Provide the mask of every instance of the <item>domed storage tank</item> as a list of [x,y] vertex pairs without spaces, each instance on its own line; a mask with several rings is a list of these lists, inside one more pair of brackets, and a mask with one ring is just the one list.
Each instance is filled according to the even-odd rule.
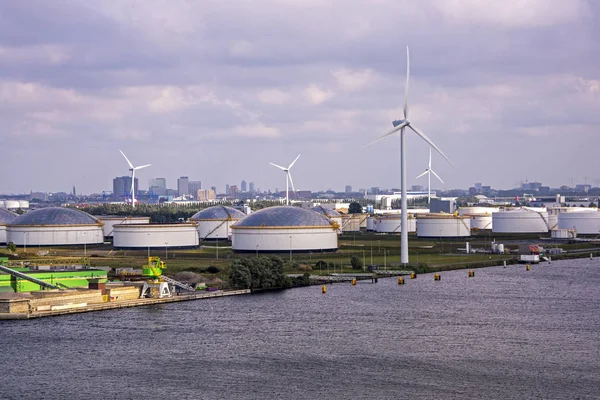
[[312,207],[311,210],[312,210],[325,216],[335,223],[333,224],[338,226],[337,233],[341,234],[342,219],[342,215],[337,211],[333,209],[327,208],[319,205],[319,206]]
[[[401,233],[401,214],[392,214],[390,215],[382,215],[377,217],[374,224],[374,231],[382,233]],[[407,215],[408,232],[416,232],[416,218],[412,215]]]
[[303,252],[326,251],[336,251],[338,247],[336,227],[327,217],[314,211],[292,206],[278,206],[259,210],[243,218],[232,226],[232,249],[237,252]]
[[27,212],[7,224],[7,240],[19,246],[44,246],[67,245],[98,244],[103,243],[102,222],[88,213],[76,209],[57,207],[48,207]]
[[109,216],[105,215],[96,217],[104,223],[103,229],[103,233],[104,237],[113,237],[114,226],[120,224],[150,224],[150,217],[142,216]]
[[113,247],[116,249],[139,249],[196,248],[199,244],[197,227],[197,223],[178,223],[176,224],[120,224],[114,225],[114,232]]
[[587,210],[589,211],[572,212],[560,213],[558,216],[558,229],[574,229],[578,235],[584,234],[585,235],[596,235],[600,234],[600,212],[593,210]]
[[222,239],[229,240],[232,234],[231,227],[234,223],[247,216],[243,212],[231,207],[220,205],[216,205],[202,210],[192,216],[190,220],[198,224],[198,234],[200,240],[215,240]]
[[18,217],[17,214],[4,208],[0,208],[0,244],[7,244],[7,234],[6,225],[8,224]]
[[438,238],[448,238],[469,237],[471,234],[470,217],[466,216],[455,216],[452,214],[426,214],[417,216],[417,237]]
[[548,213],[549,212],[523,208],[521,209],[513,209],[500,211],[492,214],[493,220],[493,225],[492,232],[497,233],[547,233],[549,229]]

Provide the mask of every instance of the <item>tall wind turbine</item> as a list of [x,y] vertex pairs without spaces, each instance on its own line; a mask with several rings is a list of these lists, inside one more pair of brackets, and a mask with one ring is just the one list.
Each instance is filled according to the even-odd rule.
[[295,190],[290,170],[300,156],[300,154],[299,154],[290,165],[286,168],[273,163],[269,163],[272,165],[282,170],[286,173],[286,205],[289,205],[289,189],[288,178],[292,186],[293,191],[295,192]]
[[436,145],[420,130],[409,121],[409,111],[408,102],[410,69],[409,64],[409,50],[407,45],[407,70],[405,90],[405,99],[403,111],[404,119],[400,120],[396,120],[392,122],[394,129],[386,133],[374,141],[363,147],[363,148],[379,141],[399,131],[400,131],[401,151],[401,242],[401,263],[406,265],[409,261],[408,252],[408,243],[407,200],[406,196],[407,192],[406,147],[405,128],[409,128],[424,140],[439,153],[452,165],[452,163]]
[[428,174],[428,204],[430,204],[431,194],[431,174],[433,173],[435,177],[439,180],[444,184],[443,180],[432,170],[431,163],[431,147],[429,150],[429,162],[428,167],[425,171],[425,172],[416,177],[416,179],[420,178],[426,174]]
[[151,164],[144,165],[135,167],[133,165],[123,152],[119,150],[123,156],[126,160],[130,168],[129,171],[131,171],[131,202],[132,208],[135,208],[135,171],[144,168],[151,166]]

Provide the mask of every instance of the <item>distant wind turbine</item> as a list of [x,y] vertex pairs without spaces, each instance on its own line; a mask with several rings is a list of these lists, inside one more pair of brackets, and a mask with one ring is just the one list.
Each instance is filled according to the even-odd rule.
[[126,160],[130,168],[129,171],[131,171],[131,202],[132,208],[135,208],[135,171],[144,168],[151,166],[151,164],[144,165],[135,167],[133,165],[123,152],[119,150],[123,156]]
[[296,192],[294,186],[290,170],[300,156],[300,154],[299,154],[290,165],[286,168],[273,163],[269,163],[272,165],[282,170],[286,173],[286,205],[289,205],[289,186],[288,179],[292,186],[294,193]]
[[428,204],[430,204],[431,194],[431,174],[433,174],[439,180],[444,184],[443,180],[432,170],[431,163],[431,147],[429,150],[429,161],[428,168],[423,173],[416,177],[416,179],[420,178],[426,174],[428,175]]
[[409,62],[409,50],[407,45],[407,70],[405,90],[405,99],[403,111],[404,116],[404,120],[396,120],[392,122],[394,128],[377,139],[363,147],[364,148],[385,138],[399,131],[400,131],[401,149],[401,261],[402,264],[406,264],[409,262],[408,251],[408,233],[407,210],[407,190],[406,145],[405,128],[408,127],[424,140],[439,153],[452,165],[451,161],[444,154],[422,131],[412,124],[408,117],[409,111],[408,102],[410,69]]

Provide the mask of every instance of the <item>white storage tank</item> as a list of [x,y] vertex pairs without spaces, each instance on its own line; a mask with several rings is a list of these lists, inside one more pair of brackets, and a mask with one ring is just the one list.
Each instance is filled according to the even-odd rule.
[[150,217],[142,216],[109,216],[105,215],[96,217],[104,223],[103,229],[103,233],[104,237],[113,237],[114,226],[120,224],[150,224]]
[[237,252],[263,252],[274,253],[332,251],[336,251],[338,247],[338,241],[337,228],[327,217],[314,211],[292,206],[280,206],[267,208],[256,211],[237,222],[232,227],[232,249]]
[[6,225],[8,224],[18,217],[17,214],[4,208],[0,208],[0,244],[7,244],[7,232]]
[[558,229],[572,229],[576,231],[578,235],[584,234],[585,235],[600,235],[600,212],[588,209],[587,211],[559,213],[558,218]]
[[[374,225],[374,229],[376,232],[387,233],[400,233],[402,229],[401,224],[401,214],[394,214],[392,215],[382,215],[378,217],[375,221]],[[416,232],[416,218],[412,215],[407,215],[408,232]]]
[[154,249],[177,248],[196,248],[199,244],[197,228],[196,223],[178,223],[174,224],[122,224],[114,225],[114,232],[113,247],[116,249]]
[[7,240],[19,246],[47,246],[93,244],[102,244],[103,240],[102,222],[88,213],[76,209],[57,207],[48,207],[27,212],[7,224]]
[[15,200],[4,200],[4,208],[9,209],[18,209],[20,208],[19,201]]
[[27,200],[20,200],[18,201],[19,205],[19,208],[24,209],[28,209],[29,207],[29,201]]
[[467,216],[461,216],[450,214],[426,214],[417,216],[417,237],[439,238],[458,237],[469,237],[471,234],[470,218]]
[[476,230],[488,230],[492,229],[493,224],[492,213],[488,214],[467,215],[471,220],[471,229]]
[[549,230],[554,230],[558,228],[558,214],[553,214],[549,213],[548,216],[548,224]]
[[367,219],[367,225],[366,230],[369,231],[374,231],[374,226],[376,218],[377,217],[372,216],[368,216]]
[[493,220],[493,226],[492,231],[495,233],[547,233],[549,230],[548,212],[523,208],[521,209],[513,209],[500,211],[492,214]]
[[220,205],[216,205],[202,210],[192,216],[190,219],[198,224],[198,232],[200,240],[216,240],[220,239],[229,240],[232,234],[231,227],[234,223],[247,216],[243,212],[231,207]]
[[366,225],[366,220],[367,214],[342,214],[342,226],[341,228],[342,232],[356,232],[360,231],[361,223],[363,217]]

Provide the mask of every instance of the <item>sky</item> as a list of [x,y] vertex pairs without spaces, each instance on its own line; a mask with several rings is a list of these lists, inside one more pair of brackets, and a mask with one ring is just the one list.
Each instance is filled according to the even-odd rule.
[[[362,148],[392,128],[391,121],[403,118],[406,71],[406,46],[410,47],[410,120],[453,161],[453,167],[434,151],[432,167],[444,181],[432,184],[437,189],[467,188],[477,182],[497,188],[512,188],[522,181],[537,181],[553,187],[587,182],[597,187],[600,143],[600,3],[590,0],[422,0],[326,0],[187,1],[183,0],[54,0],[50,2],[10,0],[0,2],[0,129],[1,157],[0,193],[27,193],[33,191],[99,192],[112,190],[112,178],[130,173],[120,148],[135,165],[153,164],[137,172],[141,189],[147,189],[149,178],[164,177],[171,189],[180,175],[201,181],[204,188],[253,181],[259,189],[285,189],[285,174],[268,163],[286,165],[301,154],[291,171],[296,190],[344,190],[344,186],[400,188],[400,143],[399,134]],[[408,184],[428,185],[426,178],[414,179],[427,168],[429,146],[410,130],[407,134]]]

